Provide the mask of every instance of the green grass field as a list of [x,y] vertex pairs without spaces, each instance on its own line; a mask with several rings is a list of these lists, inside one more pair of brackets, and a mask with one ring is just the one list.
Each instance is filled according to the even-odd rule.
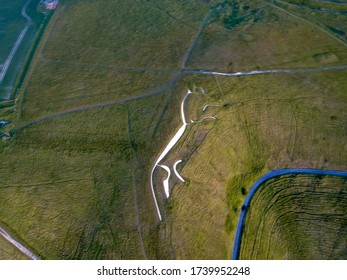
[[317,177],[299,175],[301,176],[283,176],[265,183],[257,192],[253,199],[246,219],[240,254],[240,259],[345,259],[346,253],[345,239],[346,223],[346,200],[347,184],[346,179],[326,176]]
[[318,26],[325,30],[329,33],[334,37],[339,39],[346,44],[347,42],[346,31],[347,33],[347,24],[345,18],[347,10],[346,3],[343,1],[317,1],[307,0],[303,1],[299,0],[291,0],[281,1],[277,0],[272,2],[293,14],[298,16],[314,25]]
[[[161,250],[157,252],[151,239],[156,240],[156,219],[153,202],[148,189],[143,188],[149,181],[147,172],[149,163],[154,156],[148,152],[158,149],[151,144],[156,127],[156,121],[160,116],[160,110],[153,110],[153,106],[160,108],[162,95],[126,105],[75,113],[32,126],[15,134],[10,146],[4,148],[2,157],[11,157],[2,164],[0,189],[2,222],[13,225],[13,232],[19,232],[27,238],[26,240],[42,257],[52,259],[70,258],[77,259],[139,259],[147,257],[156,258],[165,257],[165,251]],[[141,242],[146,245],[146,252],[142,251]],[[22,220],[21,224],[15,223],[18,219]],[[21,175],[14,176],[19,170]],[[18,156],[22,161],[17,161]]]
[[[62,0],[47,26],[28,69],[16,102],[0,104],[0,119],[6,118],[14,122],[2,128],[1,133],[11,130],[11,138],[4,137],[0,143],[0,223],[7,225],[11,232],[43,259],[228,259],[232,250],[233,238],[241,205],[250,186],[269,169],[303,167],[346,170],[346,101],[345,94],[347,70],[334,70],[305,73],[285,73],[235,77],[189,74],[183,70],[196,69],[231,71],[277,68],[301,68],[342,65],[346,58],[346,49],[340,42],[321,30],[305,24],[264,2],[252,1],[225,1],[224,6],[217,6],[224,1],[135,1]],[[162,162],[171,166],[178,158],[183,160],[178,169],[187,182],[171,177],[172,195],[168,201],[161,186],[166,173],[159,169],[154,172],[155,191],[164,221],[159,222],[150,188],[150,172],[157,158],[182,124],[180,118],[180,102],[188,90],[196,87],[204,87],[207,96],[195,94],[188,97],[185,109],[188,121],[212,115],[217,119],[189,125],[183,137]],[[12,253],[0,253],[0,258],[22,258]],[[203,111],[204,104],[220,105]]]
[[[232,104],[230,108],[216,107],[207,112],[218,119],[192,127],[186,143],[187,148],[181,147],[180,156],[185,155],[182,173],[190,182],[185,186],[180,183],[175,188],[173,200],[172,237],[179,258],[213,258],[220,259],[230,257],[239,211],[249,188],[262,174],[271,169],[308,167],[322,169],[330,169],[345,170],[347,162],[344,155],[346,131],[345,118],[346,103],[344,99],[344,78],[346,71],[338,72],[292,75],[282,74],[236,78],[222,78],[201,80],[201,85],[211,91],[205,103]],[[329,84],[329,96],[321,94]],[[191,150],[193,142],[197,147]]]
[[28,258],[14,247],[6,240],[2,237],[0,237],[0,259],[3,260],[13,259],[16,260],[27,260]]
[[[52,259],[71,258],[111,258],[128,259],[151,258],[170,258],[166,248],[158,243],[157,219],[152,198],[147,188],[149,181],[148,167],[154,159],[156,151],[163,147],[166,133],[172,133],[164,124],[176,122],[177,117],[168,117],[167,112],[173,114],[173,106],[168,109],[168,104],[178,104],[180,96],[173,96],[172,75],[180,69],[164,63],[163,69],[156,66],[152,68],[146,64],[132,66],[129,57],[118,65],[113,61],[98,59],[99,64],[94,61],[80,61],[69,56],[66,63],[64,55],[50,50],[60,43],[66,32],[59,31],[70,18],[72,12],[79,16],[88,15],[91,9],[100,8],[100,14],[115,12],[105,23],[109,29],[116,21],[130,16],[118,7],[123,3],[119,0],[112,4],[100,5],[94,1],[75,2],[65,1],[52,17],[26,76],[20,97],[17,123],[22,124],[59,111],[140,96],[133,101],[120,106],[112,106],[63,116],[31,126],[16,132],[11,142],[2,142],[1,167],[1,220],[12,226],[12,231],[25,238],[26,243],[36,249],[39,256]],[[177,42],[175,35],[178,31],[176,20],[184,16],[180,13],[199,7],[201,11],[187,21],[192,27],[185,27],[189,35],[193,36],[208,6],[195,4],[183,4],[188,9],[182,9],[172,2],[170,15],[159,11],[163,17],[147,24],[155,24],[162,28]],[[59,50],[70,55],[72,50],[85,52],[83,59],[92,58],[95,53],[91,46],[97,42],[90,35],[81,32],[74,45]],[[150,26],[138,25],[135,19],[141,10],[136,4],[133,25],[125,25],[128,33],[133,34],[133,28],[139,28],[141,44],[148,44],[146,29]],[[101,45],[112,56],[113,52],[114,36],[108,36]],[[137,51],[142,46],[138,44],[133,57],[156,60],[157,50],[152,50],[153,58]],[[175,48],[183,55],[191,38],[187,36],[186,44]],[[158,89],[157,96],[142,99],[141,95]],[[82,17],[79,28],[88,28],[84,25],[92,19]],[[149,6],[148,11],[157,15],[158,9]],[[160,26],[163,21],[169,26]],[[51,54],[58,55],[57,61]],[[177,25],[186,26],[183,21]],[[175,28],[170,33],[170,25]],[[81,45],[81,40],[88,41]],[[100,197],[94,196],[99,191]]]
[[233,72],[263,69],[300,68],[306,68],[330,65],[337,65],[347,63],[347,41],[343,44],[333,33],[330,37],[326,32],[318,31],[316,27],[306,23],[296,17],[270,5],[265,1],[226,1],[224,8],[215,13],[200,39],[188,64],[189,68],[213,70],[224,72]]

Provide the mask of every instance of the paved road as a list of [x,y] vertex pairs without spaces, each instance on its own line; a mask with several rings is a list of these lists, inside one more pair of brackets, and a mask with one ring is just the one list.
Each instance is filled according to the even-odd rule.
[[14,45],[2,68],[0,72],[0,85],[3,80],[13,59],[14,55],[16,54],[17,50],[21,43],[31,24],[32,24],[32,20],[26,13],[26,9],[31,0],[30,0],[26,2],[26,3],[23,7],[21,13],[22,16],[26,19],[27,23],[26,25],[21,32]]
[[23,253],[31,259],[34,260],[39,260],[39,258],[23,245],[11,237],[9,233],[4,230],[4,229],[0,227],[0,235],[3,236],[3,237],[17,248]]
[[347,172],[343,171],[318,170],[318,169],[282,169],[278,170],[273,170],[267,173],[258,180],[251,188],[243,204],[240,215],[236,231],[232,256],[233,261],[239,259],[240,248],[245,219],[247,211],[250,205],[251,200],[258,189],[267,181],[272,178],[284,175],[291,174],[299,174],[322,175],[327,175],[332,176],[347,177]]

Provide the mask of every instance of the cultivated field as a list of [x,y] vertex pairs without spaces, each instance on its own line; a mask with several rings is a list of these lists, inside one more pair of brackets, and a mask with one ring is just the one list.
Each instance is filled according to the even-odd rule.
[[346,220],[346,207],[347,179],[325,176],[296,175],[298,176],[283,176],[265,183],[257,192],[253,199],[247,215],[243,237],[241,245],[240,259],[345,259],[347,253],[345,244]]
[[[264,2],[252,1],[135,1],[66,0],[61,2],[49,22],[27,72],[17,100],[1,106],[0,115],[14,122],[0,129],[11,133],[0,142],[0,222],[6,225],[11,233],[43,259],[226,259],[230,257],[239,211],[249,187],[266,171],[277,168],[300,167],[346,170],[347,105],[345,95],[347,69],[326,68],[302,73],[293,72],[233,77],[188,72],[193,69],[212,70],[223,72],[277,68],[302,69],[343,65],[346,59],[346,47],[338,40],[320,29],[299,20]],[[175,177],[171,177],[172,195],[167,201],[162,186],[166,172],[158,168],[154,173],[155,193],[163,219],[159,222],[150,185],[150,174],[155,161],[182,124],[180,117],[180,104],[188,89],[200,91],[196,87],[203,87],[207,95],[193,94],[187,98],[185,109],[188,121],[210,116],[217,118],[189,124],[182,138],[162,162],[170,166],[182,158],[178,170],[185,180],[184,184]],[[218,105],[202,111],[205,104]],[[20,258],[14,254],[0,258]]]

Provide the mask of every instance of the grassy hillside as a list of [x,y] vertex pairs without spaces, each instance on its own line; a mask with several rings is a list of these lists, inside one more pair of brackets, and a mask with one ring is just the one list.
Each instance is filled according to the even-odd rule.
[[[209,11],[209,5],[193,3],[181,3],[168,2],[164,11],[158,4],[133,1],[133,13],[129,12],[123,1],[64,1],[50,21],[26,78],[18,105],[18,123],[26,127],[15,131],[11,140],[1,144],[0,220],[11,226],[12,232],[17,233],[43,258],[54,259],[118,259],[173,258],[166,245],[165,236],[158,235],[160,230],[149,186],[149,167],[171,133],[170,123],[179,124],[175,108],[184,92],[182,88],[176,91],[173,86],[184,55],[203,18]],[[60,116],[28,126],[24,125],[41,117],[71,109],[97,105],[104,102],[120,103]],[[88,32],[90,23],[99,29],[101,17],[104,23],[104,35],[97,31],[92,37]],[[121,62],[116,51],[121,45],[132,57],[125,56]],[[153,66],[138,63],[135,59],[146,59],[154,62]],[[154,35],[152,29],[161,28],[167,37]],[[175,58],[175,65],[168,64],[167,51]],[[132,51],[128,45],[136,37],[137,41]],[[193,8],[195,12],[194,17],[184,18]],[[178,31],[184,43],[177,45]],[[144,53],[145,44],[150,44],[149,53]],[[119,41],[121,31],[129,34]],[[169,49],[161,47],[163,43],[172,45]],[[146,18],[138,18],[144,9]],[[72,25],[71,33],[65,29]],[[65,47],[60,46],[62,41],[66,42]],[[83,54],[79,60],[76,53]],[[74,40],[63,37],[72,36]],[[109,34],[109,30],[113,30],[114,34]],[[165,203],[160,199],[161,207]],[[122,23],[123,28],[117,28]],[[99,49],[95,50],[95,43]]]
[[284,176],[267,182],[257,192],[252,201],[249,212],[247,215],[241,248],[240,259],[345,259],[347,253],[345,244],[346,220],[346,203],[347,183],[346,179],[326,176],[317,177],[299,175],[301,176]]
[[[346,101],[345,94],[347,70],[332,70],[303,73],[288,73],[233,77],[187,74],[192,69],[227,71],[252,70],[275,67],[286,68],[300,68],[342,65],[345,61],[345,46],[325,32],[300,22],[266,3],[255,1],[142,1],[138,0],[124,1],[66,0],[61,2],[46,28],[23,83],[18,100],[1,109],[0,115],[9,118],[14,123],[2,128],[2,132],[10,130],[11,138],[4,137],[0,143],[0,221],[43,259],[229,259],[241,203],[252,183],[265,172],[273,168],[304,167],[346,170]],[[163,221],[158,220],[150,185],[150,173],[157,158],[182,124],[180,118],[180,103],[187,90],[203,86],[207,95],[193,94],[187,98],[185,109],[188,121],[210,116],[217,118],[188,125],[184,136],[161,163],[171,166],[179,159],[184,160],[177,168],[187,182],[183,183],[173,176],[170,180],[173,196],[167,200],[161,185],[166,173],[159,168],[154,171],[154,187]],[[323,53],[333,53],[339,60],[326,58]],[[219,105],[202,111],[204,104]],[[233,27],[240,17],[248,19]],[[268,46],[274,46],[267,54]]]
[[232,1],[228,0],[223,7],[216,12],[201,37],[188,64],[191,69],[205,69],[226,72],[232,72],[280,68],[306,68],[342,64],[347,62],[347,41],[340,41],[339,37],[334,34],[320,30],[312,24],[304,22],[305,18],[298,17],[294,14],[289,14],[275,5],[271,5],[266,1]]
[[[205,114],[214,116],[218,119],[209,121],[191,127],[178,155],[172,157],[185,159],[182,173],[187,180],[186,184],[179,183],[175,186],[172,204],[172,241],[176,248],[178,258],[229,258],[231,251],[239,212],[243,201],[250,187],[262,174],[271,169],[309,167],[313,168],[345,170],[347,163],[345,155],[346,121],[346,105],[344,93],[346,71],[336,72],[293,75],[282,74],[233,78],[207,78],[199,82],[210,92],[205,103],[220,104],[230,104],[231,106],[209,108]],[[200,77],[194,77],[196,82]],[[196,108],[201,110],[202,106]]]
[[154,211],[154,204],[146,186],[148,181],[147,166],[153,156],[148,151],[154,149],[150,141],[156,125],[155,121],[161,114],[152,107],[160,107],[162,97],[158,96],[145,101],[137,101],[128,105],[76,113],[35,125],[16,133],[10,145],[3,148],[2,157],[8,159],[2,164],[0,193],[1,201],[0,211],[2,221],[12,226],[13,231],[25,236],[27,243],[34,247],[42,258],[57,259],[139,259],[147,257],[155,258],[166,257],[165,249],[157,252],[151,238],[157,239],[156,234],[157,217]]
[[287,0],[285,1],[275,0],[270,1],[295,16],[297,16],[314,26],[316,26],[324,30],[328,33],[333,37],[337,38],[346,45],[347,39],[346,35],[347,29],[347,23],[345,17],[346,17],[347,9],[345,1],[323,1],[301,0]]

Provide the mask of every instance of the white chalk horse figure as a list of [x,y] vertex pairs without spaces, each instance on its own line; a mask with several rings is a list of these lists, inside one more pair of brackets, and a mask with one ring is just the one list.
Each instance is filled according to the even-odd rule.
[[[156,161],[151,171],[150,182],[151,180],[151,188],[152,194],[155,204],[159,220],[162,220],[156,196],[154,189],[153,176],[155,168],[158,166],[162,168],[167,171],[167,176],[163,183],[164,191],[167,199],[170,197],[170,187],[169,183],[171,175],[171,169],[167,165],[159,164],[163,159],[171,150],[180,139],[184,133],[187,126],[195,123],[199,123],[205,120],[211,119],[215,120],[215,118],[211,116],[204,117],[201,119],[196,121],[192,120],[187,124],[184,108],[187,97],[191,94],[199,94],[206,95],[205,90],[201,87],[194,87],[192,92],[189,88],[181,103],[181,108],[180,106],[181,114],[182,124],[174,136],[169,142],[165,148]],[[173,168],[174,172],[176,176],[180,181],[185,182],[182,176],[178,173],[177,169],[177,165],[183,161],[180,159],[174,163]],[[203,111],[208,107],[205,106],[214,106],[213,105],[205,105]]]

